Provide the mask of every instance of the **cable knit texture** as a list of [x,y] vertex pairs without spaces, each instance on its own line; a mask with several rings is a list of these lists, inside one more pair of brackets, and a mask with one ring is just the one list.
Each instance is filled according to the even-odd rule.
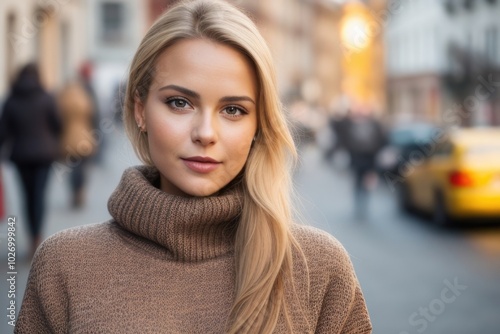
[[[243,203],[240,189],[236,186],[210,197],[181,197],[167,194],[159,189],[159,172],[153,167],[140,166],[126,169],[118,187],[109,199],[108,206],[112,219],[103,223],[83,226],[62,231],[48,238],[38,249],[33,261],[23,302],[14,333],[223,333],[234,297],[235,266],[234,261],[234,237]],[[293,255],[293,280],[285,282],[285,295],[294,333],[371,333],[371,325],[363,296],[347,253],[337,240],[326,233],[311,227],[292,225],[292,231],[303,250],[305,258],[295,251]],[[283,312],[273,333],[288,333]]]

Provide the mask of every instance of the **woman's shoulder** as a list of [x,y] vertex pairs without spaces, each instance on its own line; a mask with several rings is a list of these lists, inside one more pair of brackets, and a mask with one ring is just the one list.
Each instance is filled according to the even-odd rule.
[[318,228],[308,225],[294,223],[291,227],[292,234],[301,245],[303,247],[316,249],[325,251],[328,250],[336,252],[345,252],[345,250],[341,243],[333,236],[327,232]]
[[[309,308],[313,318],[317,320],[315,331],[319,333],[371,333],[371,325],[364,301],[356,275],[347,251],[337,239],[328,233],[312,226],[292,225],[292,233],[300,246],[301,252],[295,252],[294,262],[295,282],[301,291],[305,291],[309,293],[306,298],[309,302]],[[305,258],[306,266],[302,263],[301,258]]]
[[60,256],[64,254],[68,254],[75,253],[79,251],[88,251],[94,248],[96,249],[108,244],[116,239],[115,233],[113,231],[115,228],[113,221],[111,220],[105,222],[93,224],[83,225],[59,231],[44,240],[37,250],[35,257],[45,257]]
[[343,245],[333,236],[325,231],[312,226],[297,224],[293,224],[291,227],[292,234],[300,246],[309,266],[315,266],[332,269],[334,268],[343,270],[352,271],[352,266],[349,255]]

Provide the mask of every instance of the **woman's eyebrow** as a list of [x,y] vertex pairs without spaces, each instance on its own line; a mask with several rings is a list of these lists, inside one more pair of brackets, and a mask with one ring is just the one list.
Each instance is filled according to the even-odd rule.
[[247,96],[226,96],[228,97],[224,97],[219,100],[221,102],[235,102],[244,101],[248,101],[254,104],[255,106],[255,104],[254,100]]
[[[191,97],[196,99],[200,99],[200,94],[187,88],[181,86],[175,85],[166,85],[168,86],[161,87],[158,91],[169,89],[175,90],[179,92],[187,95]],[[231,102],[248,101],[254,104],[255,106],[255,104],[254,100],[247,96],[227,96],[222,98],[218,101],[223,102]]]
[[175,90],[179,92],[187,95],[191,97],[196,99],[200,99],[200,94],[196,93],[196,92],[186,88],[180,86],[174,85],[169,85],[162,87],[158,90],[160,91],[164,90],[169,89]]

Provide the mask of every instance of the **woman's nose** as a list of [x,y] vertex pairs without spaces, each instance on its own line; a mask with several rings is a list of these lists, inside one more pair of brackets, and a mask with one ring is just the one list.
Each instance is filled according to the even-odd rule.
[[193,142],[200,144],[204,146],[214,144],[217,140],[217,126],[216,122],[215,117],[212,116],[210,112],[200,112],[195,118],[192,131],[192,138]]

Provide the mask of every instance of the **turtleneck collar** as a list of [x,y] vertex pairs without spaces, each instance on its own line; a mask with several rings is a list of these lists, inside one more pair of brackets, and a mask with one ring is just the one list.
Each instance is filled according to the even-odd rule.
[[166,248],[174,260],[186,262],[202,261],[223,255],[233,250],[234,246],[234,236],[238,217],[242,209],[242,202],[241,193],[237,187],[232,187],[220,194],[207,197],[184,197],[168,194],[157,188],[160,182],[160,176],[158,171],[155,167],[143,166],[137,166],[126,169],[118,186],[108,201],[108,210],[118,225],[134,234],[152,241]]

